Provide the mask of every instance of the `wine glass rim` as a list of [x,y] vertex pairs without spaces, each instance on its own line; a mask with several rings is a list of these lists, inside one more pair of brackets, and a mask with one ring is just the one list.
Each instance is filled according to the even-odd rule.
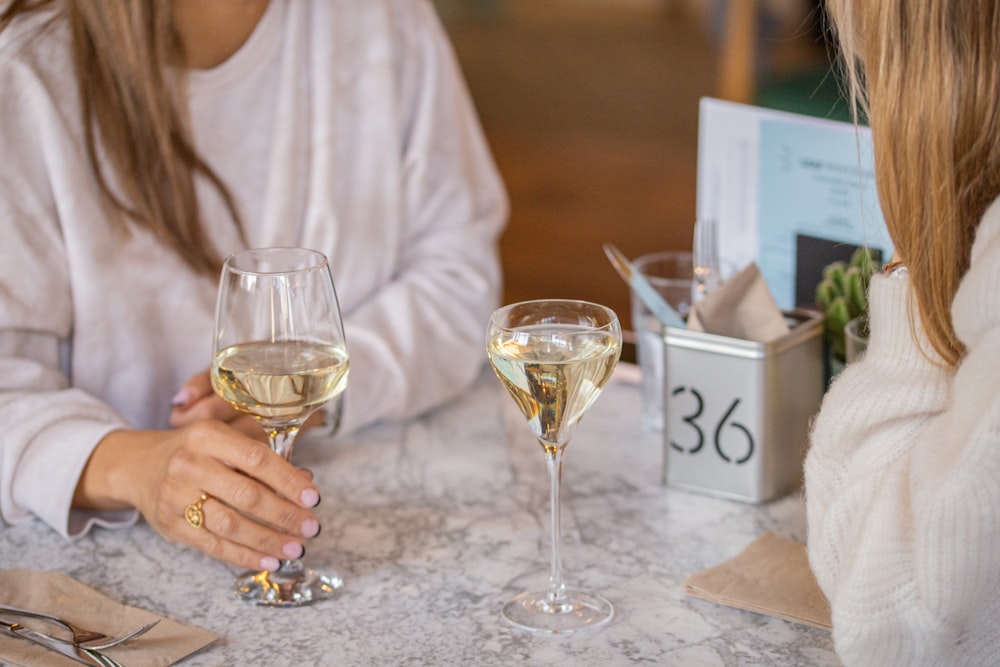
[[[306,272],[324,268],[329,264],[325,254],[315,249],[291,246],[251,248],[233,252],[224,259],[224,266],[228,272],[244,275],[280,275]],[[286,254],[291,255],[293,254],[301,258],[310,257],[312,261],[303,262],[295,268],[275,269],[250,269],[239,266],[238,261],[244,258],[252,256],[277,256]]]
[[508,326],[499,319],[500,315],[519,306],[529,306],[542,303],[583,305],[603,311],[610,316],[606,323],[598,325],[596,324],[589,327],[589,331],[599,331],[607,329],[612,329],[620,325],[618,316],[613,309],[598,303],[579,299],[555,298],[538,299],[526,300],[507,304],[495,310],[491,317],[492,324],[497,330],[506,331],[514,331],[523,325]]

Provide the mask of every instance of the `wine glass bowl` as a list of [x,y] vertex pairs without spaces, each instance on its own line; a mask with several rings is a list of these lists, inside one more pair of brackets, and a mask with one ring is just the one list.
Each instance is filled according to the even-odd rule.
[[548,590],[522,593],[506,604],[502,613],[504,618],[517,627],[541,634],[560,634],[599,627],[610,621],[614,612],[612,604],[602,597],[566,588],[563,580],[559,541],[560,529],[560,489],[562,456],[582,417],[598,397],[617,364],[621,349],[620,323],[614,312],[601,305],[575,300],[536,300],[508,305],[493,312],[487,330],[487,355],[494,371],[516,403],[544,451],[550,480],[552,558]]
[[[314,411],[339,396],[347,386],[349,359],[336,292],[325,256],[317,251],[299,248],[266,248],[239,252],[226,259],[220,280],[211,376],[214,390],[238,411],[252,415],[263,426],[272,449],[289,461],[297,432]],[[331,570],[316,570],[305,567],[300,560],[284,560],[277,571],[248,572],[236,579],[235,595],[250,602],[272,606],[298,606],[333,597],[343,582],[339,574]]]

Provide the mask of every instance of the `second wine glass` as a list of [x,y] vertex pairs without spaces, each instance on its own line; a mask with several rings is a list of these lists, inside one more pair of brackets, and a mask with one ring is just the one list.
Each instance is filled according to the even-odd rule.
[[503,617],[515,626],[537,633],[558,634],[599,627],[611,620],[614,612],[611,603],[601,596],[567,588],[563,579],[560,551],[560,485],[563,453],[580,420],[601,392],[612,373],[620,356],[621,338],[620,324],[614,312],[601,305],[575,300],[538,300],[518,303],[501,308],[493,313],[487,330],[487,353],[493,369],[520,409],[543,449],[549,473],[551,513],[551,566],[548,590],[520,593],[503,608]]
[[[296,434],[314,411],[340,395],[347,385],[349,360],[338,301],[326,257],[318,251],[300,248],[266,248],[239,252],[226,259],[220,281],[211,377],[214,390],[235,408],[256,418],[266,431],[272,450],[290,461]],[[277,571],[248,572],[236,579],[235,594],[249,602],[273,606],[298,606],[333,597],[344,581],[334,570],[315,570],[304,566],[300,560],[284,560]]]

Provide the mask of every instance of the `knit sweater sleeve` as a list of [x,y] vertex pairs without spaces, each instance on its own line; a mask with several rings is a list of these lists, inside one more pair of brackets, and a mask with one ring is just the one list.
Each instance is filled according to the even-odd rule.
[[846,664],[988,664],[1000,646],[1000,634],[992,621],[1000,610],[1000,486],[1000,228],[1000,209],[995,204],[983,219],[973,251],[972,264],[952,305],[953,323],[968,352],[956,370],[948,369],[935,357],[918,323],[912,334],[907,309],[909,280],[876,276],[870,293],[872,338],[864,360],[847,368],[831,386],[815,423],[806,468],[809,558],[819,583],[831,603],[836,649]]
[[107,405],[79,389],[72,388],[68,375],[68,353],[71,343],[73,303],[69,267],[51,187],[51,171],[60,169],[60,137],[65,135],[53,98],[32,72],[0,48],[0,145],[5,159],[0,160],[0,384],[0,523],[16,523],[37,516],[67,538],[83,535],[94,523],[115,528],[135,523],[136,512],[89,512],[70,509],[78,479],[97,443],[110,431],[125,426],[124,420]]

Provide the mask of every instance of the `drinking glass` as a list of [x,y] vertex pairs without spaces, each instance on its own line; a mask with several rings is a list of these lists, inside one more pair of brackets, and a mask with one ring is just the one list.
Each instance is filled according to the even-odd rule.
[[[299,428],[319,406],[339,396],[347,384],[349,361],[339,306],[327,260],[320,251],[298,248],[266,248],[237,252],[225,260],[219,287],[211,378],[215,391],[239,411],[255,416],[267,434],[272,450],[289,460]],[[336,571],[311,569],[298,560],[284,560],[277,571],[248,572],[236,578],[234,594],[248,602],[272,606],[298,606],[333,597],[344,582]]]
[[575,300],[540,300],[517,303],[500,308],[492,314],[487,330],[487,352],[493,369],[522,412],[543,449],[550,479],[551,523],[551,570],[548,590],[520,593],[503,608],[502,616],[515,626],[538,633],[559,634],[598,627],[610,621],[614,613],[612,604],[601,596],[568,589],[564,583],[560,554],[560,487],[562,460],[565,449],[581,418],[597,397],[614,370],[621,352],[621,331],[618,319],[613,311],[601,305]]
[[[630,290],[631,322],[636,338],[636,355],[641,374],[641,420],[643,428],[652,431],[661,431],[664,426],[664,325],[650,310],[634,290]],[[694,278],[693,253],[684,251],[661,251],[643,255],[633,261],[633,269],[642,274],[657,293],[685,319],[689,314],[698,288]]]

